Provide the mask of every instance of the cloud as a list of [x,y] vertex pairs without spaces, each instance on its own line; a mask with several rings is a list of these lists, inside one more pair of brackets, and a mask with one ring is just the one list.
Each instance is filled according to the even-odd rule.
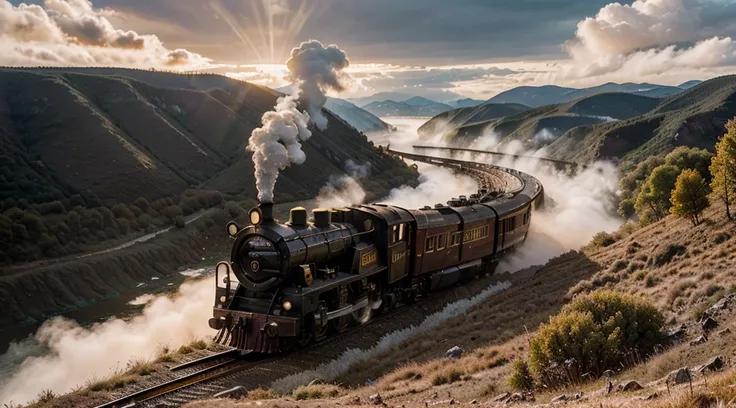
[[[638,78],[665,74],[684,73],[694,74],[699,70],[730,66],[736,64],[736,44],[730,36],[712,35],[710,8],[719,7],[717,2],[688,0],[637,0],[630,5],[615,3],[605,6],[594,16],[580,21],[574,38],[565,45],[572,60],[568,67],[561,69],[563,79],[594,77],[619,77]],[[704,19],[702,13],[709,17]]]
[[17,7],[6,0],[0,0],[0,64],[15,66],[21,65],[84,66],[119,66],[145,68],[174,67],[185,68],[194,68],[208,65],[211,60],[185,49],[168,50],[157,36],[148,34],[140,34],[134,31],[115,28],[108,19],[109,11],[94,8],[93,4],[88,0],[45,0],[43,5],[20,3]]
[[697,3],[692,0],[638,0],[629,6],[618,3],[609,4],[602,8],[595,17],[586,18],[578,24],[576,33],[577,45],[583,46],[587,51],[596,54],[605,54],[609,55],[626,54],[641,49],[654,46],[668,45],[673,43],[692,40],[701,24],[700,13]]

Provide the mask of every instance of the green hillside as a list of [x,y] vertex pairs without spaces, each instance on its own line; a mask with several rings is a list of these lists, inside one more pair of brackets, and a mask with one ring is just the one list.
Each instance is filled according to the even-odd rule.
[[470,143],[481,136],[492,133],[499,137],[502,145],[518,140],[526,149],[538,149],[551,143],[570,130],[580,126],[587,126],[627,119],[648,112],[660,103],[659,99],[627,93],[607,93],[584,97],[564,104],[542,106],[507,116],[464,125],[449,133],[446,137],[464,145]]
[[644,114],[621,122],[601,124],[572,129],[549,146],[549,154],[556,158],[581,162],[590,162],[599,158],[612,159],[621,159],[625,162],[635,164],[649,156],[666,154],[678,146],[690,146],[704,148],[712,151],[717,138],[724,132],[725,123],[736,115],[736,76],[731,75],[717,78],[704,82],[681,93],[664,99],[652,110]]
[[527,111],[529,107],[519,104],[491,103],[486,103],[477,106],[460,108],[444,112],[432,118],[418,129],[418,132],[421,137],[431,137],[440,134],[447,134],[463,126],[484,122],[489,120],[511,115],[521,112]]
[[[93,245],[173,224],[182,217],[201,209],[223,204],[228,200],[252,200],[256,195],[253,162],[245,147],[252,130],[259,126],[262,114],[274,106],[280,94],[258,86],[214,75],[183,75],[123,69],[24,70],[0,69],[0,249],[0,262],[11,260],[28,260],[80,252]],[[305,143],[306,163],[282,172],[276,187],[276,202],[285,202],[315,197],[331,176],[345,174],[345,164],[348,158],[359,164],[371,163],[371,176],[363,182],[370,199],[381,197],[392,188],[407,184],[416,185],[418,173],[400,160],[384,154],[362,134],[326,111],[329,123],[325,131],[313,128],[313,137]]]

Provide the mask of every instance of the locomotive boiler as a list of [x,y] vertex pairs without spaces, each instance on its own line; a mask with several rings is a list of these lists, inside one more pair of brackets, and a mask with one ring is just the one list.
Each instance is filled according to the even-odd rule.
[[249,352],[272,353],[305,346],[328,335],[369,321],[373,315],[383,313],[401,304],[408,304],[434,291],[465,282],[477,276],[493,272],[501,256],[525,241],[528,233],[533,210],[543,202],[543,187],[533,177],[507,169],[465,164],[447,159],[444,164],[476,176],[495,171],[512,172],[520,187],[511,194],[502,195],[483,184],[475,194],[450,200],[447,204],[415,210],[380,204],[351,206],[347,208],[314,210],[310,220],[305,208],[292,208],[288,222],[274,220],[272,204],[262,204],[248,212],[251,225],[241,228],[234,223],[228,224],[228,233],[234,240],[229,261],[219,263],[216,269],[216,299],[210,327],[218,331],[215,341]]

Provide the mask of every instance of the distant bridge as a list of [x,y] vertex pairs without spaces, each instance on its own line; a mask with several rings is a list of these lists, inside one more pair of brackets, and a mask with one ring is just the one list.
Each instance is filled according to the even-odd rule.
[[425,145],[413,145],[412,147],[416,150],[424,149],[425,150],[444,150],[452,153],[461,152],[466,152],[476,154],[484,154],[502,157],[509,157],[515,160],[520,159],[526,159],[535,160],[553,165],[556,169],[572,174],[577,172],[579,168],[586,169],[587,166],[572,162],[532,156],[509,154],[486,150],[452,147]]

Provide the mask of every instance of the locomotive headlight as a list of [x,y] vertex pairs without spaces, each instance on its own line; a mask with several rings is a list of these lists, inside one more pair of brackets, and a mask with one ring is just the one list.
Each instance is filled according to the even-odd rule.
[[221,296],[220,298],[220,302],[223,304],[225,304],[227,300],[227,297],[225,296]]
[[235,238],[240,230],[239,226],[234,222],[230,221],[227,225],[227,231],[228,235],[232,238]]
[[252,224],[256,226],[260,225],[263,220],[263,215],[260,209],[258,208],[254,208],[250,210],[249,215],[249,219],[251,223]]
[[291,302],[287,300],[282,304],[282,308],[286,311],[290,311],[292,308],[292,304]]

